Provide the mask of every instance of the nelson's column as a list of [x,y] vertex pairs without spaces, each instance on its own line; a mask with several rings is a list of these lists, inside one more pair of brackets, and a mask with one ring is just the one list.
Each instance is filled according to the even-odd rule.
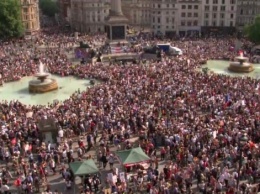
[[122,11],[121,0],[111,0],[111,9],[108,18],[106,19],[106,23],[105,30],[107,34],[109,40],[113,42],[114,41],[125,40],[126,36],[126,32],[127,26],[128,21],[126,17],[124,16]]

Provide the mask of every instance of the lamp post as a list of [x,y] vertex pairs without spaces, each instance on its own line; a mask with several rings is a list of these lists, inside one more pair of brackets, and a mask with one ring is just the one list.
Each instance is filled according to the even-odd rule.
[[239,139],[239,162],[238,175],[237,186],[237,190],[239,189],[240,175],[241,175],[240,172],[242,167],[243,157],[243,151],[244,147],[248,140],[247,134],[245,132]]

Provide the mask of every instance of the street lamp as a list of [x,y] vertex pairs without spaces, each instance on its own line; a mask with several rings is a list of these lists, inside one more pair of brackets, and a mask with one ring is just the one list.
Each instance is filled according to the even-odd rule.
[[242,158],[243,152],[244,146],[245,146],[248,140],[247,134],[246,133],[242,133],[244,134],[239,138],[239,163],[238,174],[237,187],[237,191],[239,187],[240,177],[240,172],[242,167],[243,157]]

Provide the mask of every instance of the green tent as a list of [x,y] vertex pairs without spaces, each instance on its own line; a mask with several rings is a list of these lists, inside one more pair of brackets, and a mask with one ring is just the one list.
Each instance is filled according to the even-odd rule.
[[99,172],[99,170],[95,164],[93,160],[94,159],[87,159],[89,160],[79,161],[73,162],[69,164],[69,167],[74,175],[75,176],[81,176],[89,174],[94,174]]
[[140,147],[136,147],[138,148],[133,148],[129,150],[119,151],[115,152],[115,153],[123,165],[132,165],[144,162],[150,161],[150,159],[144,152]]

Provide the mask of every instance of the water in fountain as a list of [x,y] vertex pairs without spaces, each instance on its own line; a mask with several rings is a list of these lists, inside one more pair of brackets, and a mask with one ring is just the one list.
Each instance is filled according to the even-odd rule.
[[39,67],[39,74],[43,75],[44,74],[45,74],[44,70],[44,66],[42,62],[40,62]]
[[239,55],[242,59],[244,56],[244,55],[242,51],[240,53],[239,51]]

